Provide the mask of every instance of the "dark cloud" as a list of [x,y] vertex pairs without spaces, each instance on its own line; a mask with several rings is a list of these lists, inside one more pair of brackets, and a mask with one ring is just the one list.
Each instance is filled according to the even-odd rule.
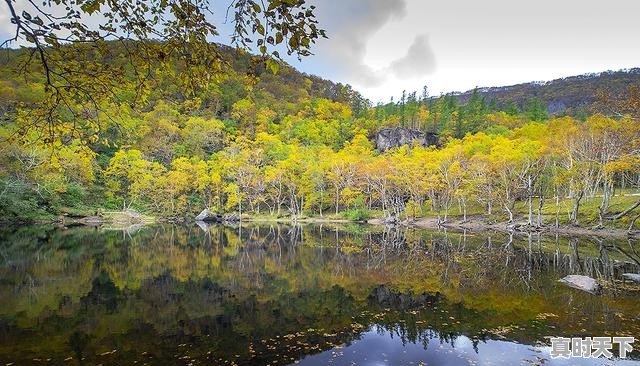
[[392,62],[390,66],[390,70],[398,79],[408,79],[427,75],[432,73],[435,69],[435,59],[434,54],[428,42],[428,39],[426,35],[417,35],[414,40],[405,56]]
[[386,76],[368,66],[364,62],[367,43],[373,34],[393,19],[400,19],[406,15],[406,0],[317,0],[318,10],[318,19],[320,23],[328,31],[329,41],[319,43],[316,53],[324,62],[331,67],[331,76],[340,79],[346,79],[365,87],[372,87],[382,84]]

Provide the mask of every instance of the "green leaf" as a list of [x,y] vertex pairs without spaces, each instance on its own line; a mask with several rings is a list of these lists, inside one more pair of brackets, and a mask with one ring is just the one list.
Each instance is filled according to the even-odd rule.
[[267,62],[267,66],[271,71],[275,76],[278,73],[279,69],[279,65],[277,61],[270,59],[268,59]]
[[299,47],[298,41],[296,37],[291,37],[293,38],[290,38],[288,43],[291,48],[292,49],[297,50]]

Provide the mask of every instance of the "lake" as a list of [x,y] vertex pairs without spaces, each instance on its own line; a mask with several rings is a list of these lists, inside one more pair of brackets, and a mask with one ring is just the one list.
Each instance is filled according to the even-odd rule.
[[[238,227],[195,225],[190,226],[156,225],[123,229],[110,228],[35,226],[0,229],[0,365],[143,365],[574,365],[640,365],[640,340],[626,359],[551,359],[550,337],[640,336],[640,286],[621,279],[624,272],[640,273],[640,244],[624,239],[613,239],[441,231],[377,226],[324,224],[302,225],[251,224]],[[587,274],[608,284],[595,296],[556,282],[568,274]]]

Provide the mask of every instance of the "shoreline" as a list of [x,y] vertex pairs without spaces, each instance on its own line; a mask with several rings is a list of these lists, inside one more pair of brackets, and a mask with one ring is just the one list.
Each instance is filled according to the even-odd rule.
[[[344,219],[333,219],[327,218],[311,217],[297,220],[278,218],[271,219],[267,218],[243,218],[244,222],[288,223],[323,224],[323,223],[334,224],[356,224],[382,226],[414,228],[431,229],[447,229],[459,231],[467,230],[472,232],[485,231],[493,231],[517,235],[525,235],[529,233],[535,234],[552,235],[566,235],[594,236],[606,238],[640,238],[640,232],[636,232],[628,233],[625,229],[607,228],[602,228],[598,229],[562,224],[557,227],[554,225],[545,225],[540,227],[535,230],[525,230],[509,229],[507,222],[486,223],[481,219],[463,221],[456,218],[445,223],[439,223],[437,218],[426,217],[408,221],[402,221],[395,223],[386,223],[384,219],[380,218],[376,218],[363,221],[355,221]],[[526,222],[516,221],[510,225],[526,226]]]
[[[290,218],[270,218],[266,217],[256,218],[243,218],[243,221],[250,222],[300,223],[313,224],[331,223],[336,224],[358,224],[382,226],[433,229],[447,229],[459,231],[493,231],[517,235],[525,235],[529,233],[546,235],[583,236],[590,236],[621,239],[625,238],[640,239],[640,231],[629,232],[625,229],[608,227],[598,228],[561,224],[557,227],[553,225],[544,225],[540,227],[533,227],[534,231],[527,229],[526,221],[515,221],[511,223],[504,221],[492,223],[487,223],[482,216],[476,216],[464,221],[459,217],[454,217],[445,223],[438,222],[437,217],[425,217],[407,221],[401,221],[394,223],[388,223],[382,218],[376,218],[360,221],[356,221],[345,219],[337,219],[317,217],[311,217],[294,220]],[[510,229],[509,226],[516,227]]]
[[[588,236],[604,238],[629,239],[640,239],[640,231],[629,232],[625,229],[608,227],[598,228],[561,224],[557,227],[553,225],[544,225],[540,227],[527,227],[526,221],[516,221],[509,223],[505,221],[490,223],[485,221],[483,217],[471,217],[464,221],[459,217],[453,217],[445,223],[439,222],[437,217],[426,217],[390,223],[381,218],[375,218],[358,221],[337,218],[309,217],[295,219],[288,217],[252,217],[248,216],[234,223],[246,222],[253,223],[274,223],[291,224],[295,223],[310,224],[352,224],[429,229],[435,230],[446,229],[460,231],[468,230],[472,232],[493,231],[516,235],[536,234],[549,235],[578,236]],[[59,217],[55,220],[46,220],[30,222],[18,221],[14,222],[8,221],[0,222],[0,226],[17,226],[55,224],[66,227],[79,226],[99,227],[110,224],[125,229],[130,226],[144,226],[159,223],[196,223],[196,221],[186,219],[181,222],[159,219],[155,217],[137,213],[127,212],[105,212],[104,215],[98,216],[70,217]]]
[[[544,225],[540,227],[533,227],[534,230],[527,230],[525,221],[516,221],[510,224],[506,222],[487,223],[481,220],[468,220],[465,222],[457,218],[444,223],[438,223],[438,218],[421,218],[411,222],[400,224],[404,226],[431,229],[443,228],[455,230],[484,231],[495,231],[517,235],[536,234],[549,235],[578,236],[592,236],[604,238],[640,238],[640,232],[637,231],[629,233],[626,229],[610,228],[592,228],[562,224],[557,227],[554,225]],[[524,227],[524,229],[509,228],[509,225]],[[371,224],[383,224],[376,219]]]

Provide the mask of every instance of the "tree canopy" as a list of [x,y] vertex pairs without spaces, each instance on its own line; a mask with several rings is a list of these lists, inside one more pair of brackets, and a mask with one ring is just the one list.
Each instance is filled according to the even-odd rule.
[[[40,97],[31,109],[32,127],[46,131],[46,140],[51,143],[65,121],[73,120],[77,134],[83,139],[84,128],[95,129],[96,125],[87,125],[77,109],[91,109],[94,114],[105,111],[104,103],[125,103],[136,106],[153,88],[160,87],[158,80],[173,74],[171,79],[186,95],[193,96],[200,94],[225,70],[225,63],[212,37],[218,35],[218,27],[210,20],[213,14],[211,0],[147,1],[76,0],[28,1],[4,0],[15,33],[1,45],[21,44],[26,50],[20,55],[17,67],[28,81],[43,84]],[[244,49],[256,48],[260,55],[253,60],[253,68],[264,62],[274,73],[279,70],[280,50],[285,49],[287,54],[302,57],[310,55],[312,45],[319,37],[325,37],[325,31],[319,27],[314,14],[315,7],[306,5],[304,0],[270,0],[263,2],[248,0],[228,1],[225,18],[233,24],[232,44]]]

